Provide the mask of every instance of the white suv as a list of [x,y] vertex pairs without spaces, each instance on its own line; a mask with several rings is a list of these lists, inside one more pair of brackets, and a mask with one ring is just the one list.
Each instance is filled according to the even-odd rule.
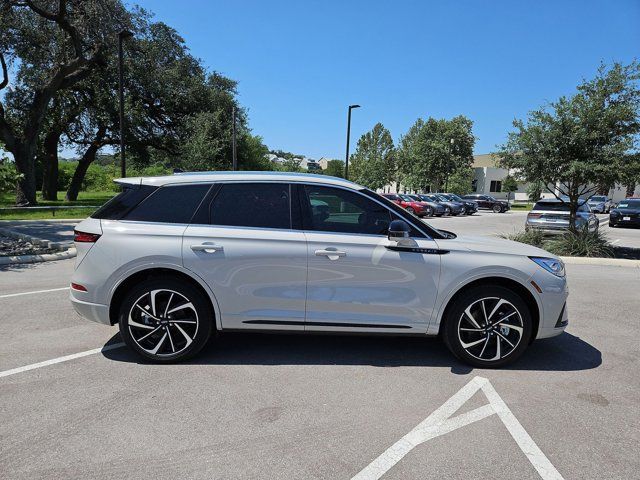
[[110,325],[118,323],[123,340],[139,354],[157,362],[172,362],[196,355],[214,334],[223,330],[376,333],[440,336],[457,357],[475,366],[496,367],[517,359],[534,339],[559,335],[567,325],[567,288],[562,261],[542,249],[497,238],[461,237],[432,227],[381,196],[349,181],[325,176],[282,173],[217,172],[117,180],[124,190],[76,227],[75,240],[78,254],[71,286],[71,300],[77,312],[88,319]]

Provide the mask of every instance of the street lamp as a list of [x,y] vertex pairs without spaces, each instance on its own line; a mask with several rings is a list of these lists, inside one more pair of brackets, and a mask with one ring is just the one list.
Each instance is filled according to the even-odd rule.
[[448,190],[448,184],[449,176],[451,169],[451,162],[452,150],[455,143],[455,139],[451,138],[450,140],[449,153],[447,160],[446,172],[445,183],[445,192],[449,191]]
[[126,178],[125,146],[124,129],[124,95],[123,62],[123,40],[132,37],[133,33],[127,30],[123,30],[118,33],[118,64],[119,86],[119,111],[120,133],[120,146],[121,168],[121,176]]
[[349,150],[350,136],[351,115],[352,109],[360,108],[360,105],[349,105],[348,110],[348,114],[347,135],[346,148],[345,171],[345,179],[348,179]]

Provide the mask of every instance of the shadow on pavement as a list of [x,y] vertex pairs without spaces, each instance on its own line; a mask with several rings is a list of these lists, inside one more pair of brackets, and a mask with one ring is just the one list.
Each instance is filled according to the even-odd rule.
[[[475,370],[454,358],[439,339],[431,338],[405,337],[281,334],[225,333],[206,346],[197,357],[184,363],[202,365],[367,365],[381,367],[423,366],[428,367],[449,367],[454,374],[466,375]],[[568,371],[586,370],[598,367],[602,362],[601,352],[579,338],[565,332],[557,337],[534,342],[519,361],[505,369],[512,370]],[[102,352],[105,357],[114,361],[145,364],[149,363],[126,347]],[[106,345],[122,341],[118,333]]]

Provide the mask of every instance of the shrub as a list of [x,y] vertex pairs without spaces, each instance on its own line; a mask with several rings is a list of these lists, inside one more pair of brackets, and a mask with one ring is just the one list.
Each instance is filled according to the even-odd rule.
[[546,241],[543,248],[557,255],[568,256],[599,257],[609,257],[613,256],[613,249],[605,234],[598,230],[594,232],[589,232],[585,229],[578,231],[570,231],[557,238]]
[[542,248],[545,241],[545,238],[542,232],[533,229],[526,231],[515,232],[511,234],[499,235],[502,237],[514,241],[531,245]]
[[23,175],[18,173],[15,167],[15,164],[7,160],[0,157],[0,193],[8,192],[16,189],[16,183]]

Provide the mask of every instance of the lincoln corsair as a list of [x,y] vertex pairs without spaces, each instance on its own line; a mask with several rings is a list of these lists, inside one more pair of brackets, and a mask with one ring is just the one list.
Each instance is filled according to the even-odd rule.
[[77,312],[88,319],[109,325],[118,324],[122,338],[131,349],[154,362],[173,362],[194,356],[222,331],[282,331],[439,336],[458,358],[477,367],[499,367],[517,359],[533,340],[561,334],[568,322],[566,300],[568,293],[562,260],[545,251],[531,246],[491,237],[464,237],[433,228],[410,213],[368,189],[339,178],[301,174],[278,173],[218,172],[117,180],[124,190],[77,226],[75,233],[77,257],[69,295]]

